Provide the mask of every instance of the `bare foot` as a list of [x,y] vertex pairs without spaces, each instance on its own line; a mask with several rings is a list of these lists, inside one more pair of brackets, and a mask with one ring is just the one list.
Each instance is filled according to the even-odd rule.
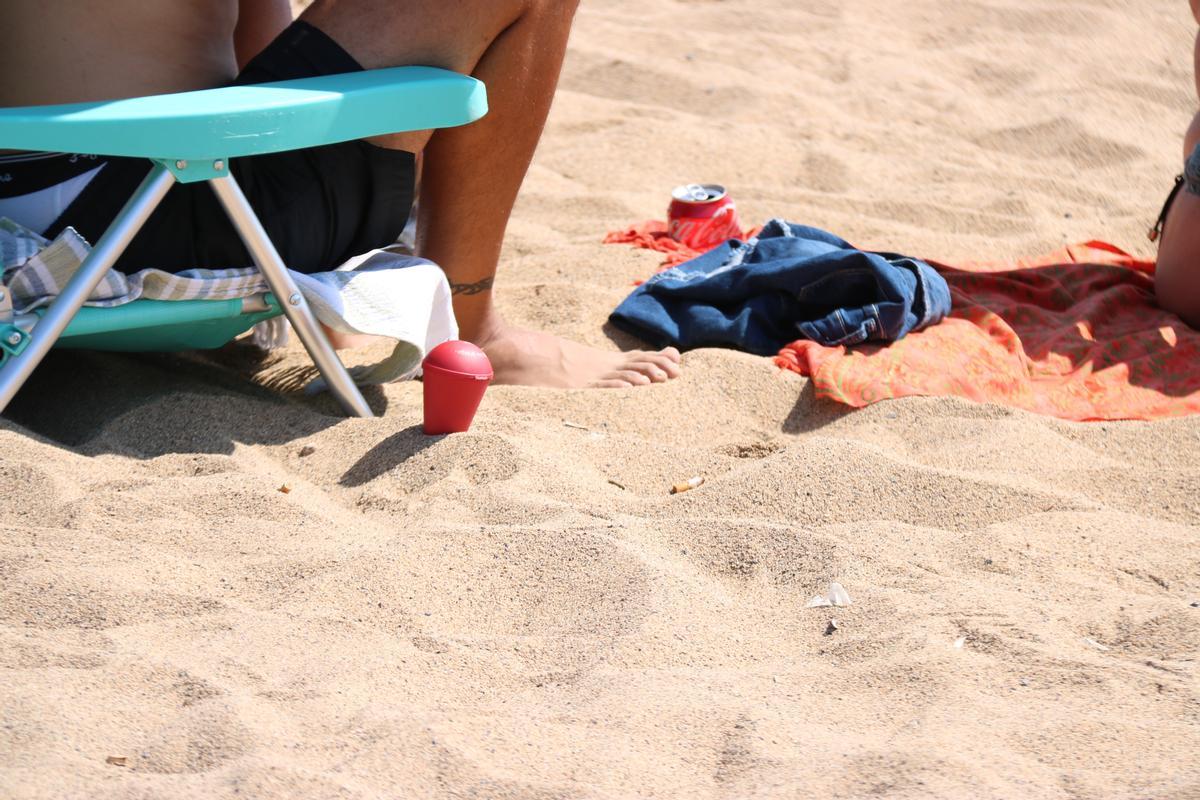
[[545,333],[503,326],[490,336],[476,343],[486,352],[493,366],[496,383],[564,388],[620,388],[664,382],[680,376],[680,353],[673,346],[656,352],[646,351],[614,352],[596,349]]

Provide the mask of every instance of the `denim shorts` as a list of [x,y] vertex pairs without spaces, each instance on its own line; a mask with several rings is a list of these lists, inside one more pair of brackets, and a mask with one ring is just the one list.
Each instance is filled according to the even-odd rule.
[[1200,143],[1198,143],[1186,163],[1184,175],[1187,188],[1193,194],[1200,195]]

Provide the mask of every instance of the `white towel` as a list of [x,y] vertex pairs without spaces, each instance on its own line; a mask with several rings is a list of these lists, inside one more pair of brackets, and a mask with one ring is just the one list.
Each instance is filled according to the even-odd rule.
[[[320,322],[338,332],[386,337],[397,342],[392,354],[381,363],[352,371],[358,383],[382,383],[415,375],[427,351],[458,335],[448,282],[438,266],[395,247],[375,250],[348,261],[331,272],[305,274],[289,271]],[[92,248],[70,227],[52,242],[10,220],[0,217],[0,275],[11,294],[15,312],[22,313],[50,304],[82,263]],[[174,274],[148,268],[130,276],[110,269],[85,305],[112,307],[142,298],[164,300],[199,299],[224,299],[253,296],[269,289],[255,267],[218,270],[190,270]],[[278,345],[286,328],[281,317],[267,323],[275,328],[270,338]]]
[[380,383],[415,374],[426,354],[440,343],[458,338],[458,329],[451,305],[451,290],[443,272],[434,262],[403,254],[398,248],[376,250],[350,260],[333,272],[292,275],[319,321],[332,329],[343,333],[376,335],[396,340],[397,344],[390,357],[368,369],[352,370],[356,383]]

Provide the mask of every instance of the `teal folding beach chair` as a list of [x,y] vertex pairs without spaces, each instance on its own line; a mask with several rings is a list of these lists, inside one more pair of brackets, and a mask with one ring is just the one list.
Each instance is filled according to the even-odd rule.
[[[398,132],[451,127],[470,123],[487,113],[486,88],[477,80],[448,71],[423,67],[401,67],[322,77],[94,103],[0,109],[0,149],[72,152],[148,158],[154,167],[55,301],[43,312],[14,316],[8,292],[0,288],[0,413],[55,343],[94,349],[157,351],[219,347],[264,319],[285,314],[332,392],[350,415],[371,417],[371,410],[334,351],[230,171],[230,159],[311,147]],[[83,308],[83,304],[175,182],[208,181],[231,219],[271,291],[247,300],[137,301],[114,308]]]

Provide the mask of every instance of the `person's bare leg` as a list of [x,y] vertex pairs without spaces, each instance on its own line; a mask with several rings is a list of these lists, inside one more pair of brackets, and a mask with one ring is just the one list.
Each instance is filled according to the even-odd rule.
[[424,148],[417,252],[443,266],[454,292],[454,306],[463,337],[480,345],[492,360],[498,382],[567,387],[620,387],[668,380],[679,374],[679,353],[671,347],[662,351],[621,353],[594,349],[544,333],[521,329],[506,324],[495,311],[492,289],[507,221],[550,110],[577,0],[316,0],[302,18],[323,30],[367,68],[413,64],[439,66],[478,77],[487,84],[490,112],[473,125],[434,132],[387,137],[386,146],[417,152]]
[[[1158,247],[1158,265],[1154,271],[1154,290],[1159,306],[1179,316],[1185,323],[1200,330],[1200,194],[1189,192],[1185,186],[1175,197],[1163,228],[1163,236]],[[1196,114],[1188,131],[1186,157],[1190,156],[1200,140],[1200,114]]]
[[[1155,278],[1155,291],[1158,304],[1163,308],[1176,314],[1191,327],[1200,329],[1200,196],[1184,188],[1177,195],[1168,214],[1159,249]],[[1192,124],[1192,148],[1200,139],[1200,113]]]
[[[1190,192],[1185,186],[1176,197],[1168,214],[1160,244],[1155,279],[1156,298],[1161,307],[1176,314],[1193,328],[1200,329],[1200,195]],[[1200,141],[1200,113],[1196,113],[1185,137],[1184,158],[1190,158]],[[1197,95],[1200,99],[1200,33],[1197,34],[1194,54]],[[1200,0],[1192,0],[1193,13],[1200,25]]]

